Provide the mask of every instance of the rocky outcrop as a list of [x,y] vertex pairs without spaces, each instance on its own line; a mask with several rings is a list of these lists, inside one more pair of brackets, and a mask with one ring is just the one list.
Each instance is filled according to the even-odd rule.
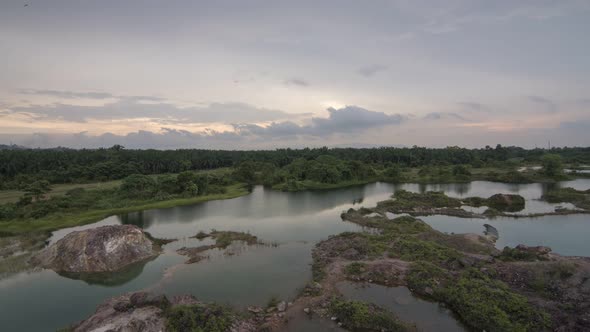
[[74,326],[72,330],[76,332],[101,331],[149,332],[156,332],[165,331],[166,323],[166,319],[164,316],[164,310],[171,304],[165,296],[155,296],[145,292],[139,292],[137,293],[127,294],[109,299],[99,306],[93,315],[87,319]]
[[117,332],[160,332],[172,330],[177,331],[201,331],[208,330],[208,321],[216,321],[218,325],[216,327],[220,330],[232,332],[252,332],[257,330],[258,323],[251,319],[246,319],[237,313],[214,304],[209,304],[201,302],[191,295],[174,296],[170,300],[164,295],[158,295],[147,292],[137,292],[115,297],[107,300],[98,307],[93,315],[86,319],[69,327],[68,330],[75,332],[100,332],[104,331]]
[[138,226],[128,225],[111,225],[80,231],[72,232],[34,257],[32,262],[43,267],[52,269],[58,272],[85,273],[106,272],[118,271],[131,264],[150,259],[158,255],[160,249]]

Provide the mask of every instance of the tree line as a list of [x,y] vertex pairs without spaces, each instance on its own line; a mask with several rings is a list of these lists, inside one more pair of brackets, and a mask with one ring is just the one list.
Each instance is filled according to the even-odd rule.
[[[347,148],[282,149],[253,151],[238,151],[191,149],[173,150],[130,150],[117,145],[110,148],[76,150],[72,149],[34,149],[0,150],[0,189],[23,189],[35,181],[46,180],[52,183],[79,183],[122,179],[133,174],[157,174],[178,173],[194,170],[203,170],[237,166],[247,162],[265,165],[267,173],[272,168],[283,168],[296,162],[320,160],[319,164],[330,164],[326,166],[310,165],[305,175],[298,175],[299,180],[310,177],[316,180],[322,178],[322,182],[338,181],[355,177],[347,172],[357,172],[360,164],[395,165],[402,167],[417,167],[447,165],[470,165],[474,167],[481,167],[495,163],[516,159],[533,162],[538,161],[547,153],[558,155],[567,163],[590,163],[590,148],[554,148],[549,151],[545,149],[526,149],[518,147],[490,146],[480,149],[469,149],[457,147],[437,148],[414,147],[408,148],[392,148],[388,147],[367,149]],[[334,159],[349,163],[346,169],[340,169],[341,179],[336,176],[338,166]],[[291,171],[296,172],[297,164],[294,164]],[[320,158],[327,158],[323,163]]]

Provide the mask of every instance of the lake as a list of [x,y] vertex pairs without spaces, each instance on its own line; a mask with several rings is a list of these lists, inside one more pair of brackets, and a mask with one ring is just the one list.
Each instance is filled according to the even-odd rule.
[[[404,184],[398,185],[378,183],[336,190],[289,193],[273,191],[257,185],[249,195],[227,200],[206,202],[189,206],[145,211],[107,218],[94,224],[55,231],[50,241],[54,242],[71,231],[109,224],[133,224],[141,227],[156,237],[180,239],[165,246],[164,253],[152,261],[131,267],[120,273],[99,279],[76,280],[61,276],[50,270],[39,270],[19,273],[0,280],[0,320],[7,331],[43,331],[54,330],[89,316],[102,301],[109,297],[132,291],[150,290],[171,295],[191,293],[201,300],[228,303],[241,308],[250,305],[265,305],[273,296],[283,299],[293,299],[311,278],[311,250],[318,241],[342,232],[362,230],[356,225],[341,221],[339,214],[351,207],[373,207],[378,201],[386,199],[396,190],[403,189],[418,192],[438,190],[455,197],[481,196],[486,197],[498,193],[515,193],[526,197],[526,208],[522,213],[553,211],[558,204],[549,204],[538,200],[552,186],[544,184],[517,185],[478,181],[464,184]],[[590,256],[590,242],[584,240],[583,235],[590,231],[589,215],[572,215],[521,219],[503,218],[492,220],[475,220],[436,216],[421,218],[440,231],[460,233],[464,232],[483,233],[483,222],[495,226],[499,232],[498,247],[523,243],[529,245],[550,245],[557,253]],[[185,258],[174,251],[183,246],[189,247],[210,243],[210,238],[203,241],[189,238],[201,230],[207,232],[212,229],[250,232],[263,241],[278,246],[247,246],[235,244],[229,248],[230,256],[216,249],[208,251],[209,259],[196,264],[184,265]],[[580,179],[552,185],[582,189],[590,189],[590,179]],[[302,330],[306,328],[289,327],[291,331]],[[304,323],[315,327],[313,321]]]

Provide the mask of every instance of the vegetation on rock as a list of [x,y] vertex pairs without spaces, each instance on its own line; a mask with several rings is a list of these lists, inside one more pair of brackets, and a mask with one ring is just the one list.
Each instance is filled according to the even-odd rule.
[[[331,280],[329,273],[335,273],[332,264],[343,264],[342,271],[346,278],[353,281],[371,278],[374,282],[387,284],[394,280],[396,284],[406,284],[412,292],[445,304],[467,325],[476,330],[499,331],[547,331],[560,326],[581,330],[586,324],[580,313],[587,304],[583,304],[580,309],[567,305],[575,295],[578,302],[588,291],[583,289],[584,276],[588,276],[589,263],[581,270],[580,261],[551,255],[549,248],[520,246],[516,248],[507,248],[500,252],[484,237],[439,233],[420,220],[413,217],[401,217],[391,220],[385,217],[351,209],[342,215],[346,220],[380,230],[372,233],[344,233],[320,242],[313,251],[313,275],[319,280]],[[558,288],[558,295],[554,294],[551,303],[539,301]],[[446,204],[445,199],[434,194],[436,204]],[[351,312],[365,312],[353,306]],[[423,202],[418,195],[416,204],[420,206]],[[404,268],[403,262],[410,262],[409,268]],[[391,265],[390,258],[394,258],[397,265]],[[365,322],[361,314],[358,322]],[[390,266],[389,271],[382,266]]]

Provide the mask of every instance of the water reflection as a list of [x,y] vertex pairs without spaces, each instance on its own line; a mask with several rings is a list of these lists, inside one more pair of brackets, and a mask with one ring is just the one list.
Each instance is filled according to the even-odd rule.
[[119,271],[115,272],[91,273],[58,272],[59,275],[66,278],[77,280],[81,280],[85,282],[89,285],[98,285],[111,287],[124,285],[140,276],[143,272],[146,264],[153,259],[132,264]]

